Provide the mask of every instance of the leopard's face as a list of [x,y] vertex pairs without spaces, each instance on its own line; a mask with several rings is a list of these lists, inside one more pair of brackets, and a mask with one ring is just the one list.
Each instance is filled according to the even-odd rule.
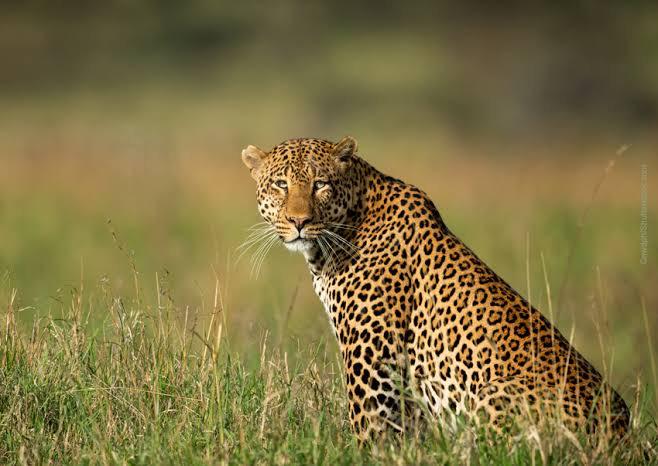
[[268,153],[249,145],[243,152],[242,157],[257,184],[257,196],[259,212],[265,221],[269,223],[286,247],[291,250],[304,252],[310,250],[321,236],[328,231],[340,229],[345,223],[350,211],[356,202],[354,177],[351,169],[356,156],[356,142],[348,137],[335,144],[322,140],[308,139],[287,141],[276,146]]

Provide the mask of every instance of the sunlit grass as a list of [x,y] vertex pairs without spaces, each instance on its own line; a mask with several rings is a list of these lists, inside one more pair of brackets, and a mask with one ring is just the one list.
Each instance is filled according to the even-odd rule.
[[[264,333],[252,336],[250,362],[234,351],[222,292],[219,287],[210,293],[212,300],[197,309],[173,303],[164,282],[147,287],[136,281],[140,294],[117,296],[107,287],[87,291],[82,283],[72,290],[60,316],[44,315],[22,331],[17,324],[16,290],[9,287],[6,278],[2,287],[3,302],[0,359],[2,382],[0,386],[0,460],[5,464],[65,463],[144,464],[274,463],[279,464],[424,464],[428,463],[555,464],[599,463],[618,464],[658,461],[655,447],[658,436],[656,424],[647,411],[652,396],[637,379],[632,401],[633,421],[629,438],[621,448],[605,443],[589,443],[584,436],[571,434],[561,427],[526,427],[511,437],[494,435],[466,423],[449,433],[433,425],[425,431],[410,430],[405,436],[392,438],[370,446],[359,447],[349,429],[339,358],[322,344],[299,346],[293,354],[282,349],[281,342]],[[208,313],[212,318],[199,320],[199,313]]]

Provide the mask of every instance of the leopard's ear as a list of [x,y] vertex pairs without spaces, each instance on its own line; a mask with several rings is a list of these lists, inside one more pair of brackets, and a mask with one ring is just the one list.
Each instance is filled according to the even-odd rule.
[[264,159],[268,155],[264,151],[255,146],[249,144],[242,152],[242,160],[244,164],[248,167],[253,178],[256,178],[257,173],[262,164]]
[[357,141],[350,136],[344,136],[339,142],[335,144],[333,152],[336,162],[340,168],[344,169],[351,165],[351,164],[358,149]]

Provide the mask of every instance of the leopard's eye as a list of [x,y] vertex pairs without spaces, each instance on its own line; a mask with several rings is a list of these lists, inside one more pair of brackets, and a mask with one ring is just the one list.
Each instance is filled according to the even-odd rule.
[[274,182],[274,184],[275,186],[283,190],[286,190],[288,186],[287,182],[284,180],[278,180]]
[[319,190],[329,185],[328,184],[326,181],[317,180],[319,181],[315,181],[314,186],[314,190],[318,191]]

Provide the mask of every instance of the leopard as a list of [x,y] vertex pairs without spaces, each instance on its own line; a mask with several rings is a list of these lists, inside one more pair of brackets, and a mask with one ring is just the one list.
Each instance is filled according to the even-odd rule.
[[446,225],[436,206],[422,189],[380,172],[358,154],[358,143],[348,135],[337,142],[313,138],[289,139],[266,151],[250,144],[242,152],[242,159],[256,184],[258,210],[269,235],[288,249],[302,254],[310,271],[313,287],[324,307],[341,354],[351,430],[364,443],[390,432],[404,431],[414,411],[448,429],[464,417],[494,430],[528,414],[556,413],[562,425],[573,431],[583,429],[590,435],[605,425],[614,438],[623,438],[629,428],[630,416],[627,404],[596,369],[551,322],[477,256]]

